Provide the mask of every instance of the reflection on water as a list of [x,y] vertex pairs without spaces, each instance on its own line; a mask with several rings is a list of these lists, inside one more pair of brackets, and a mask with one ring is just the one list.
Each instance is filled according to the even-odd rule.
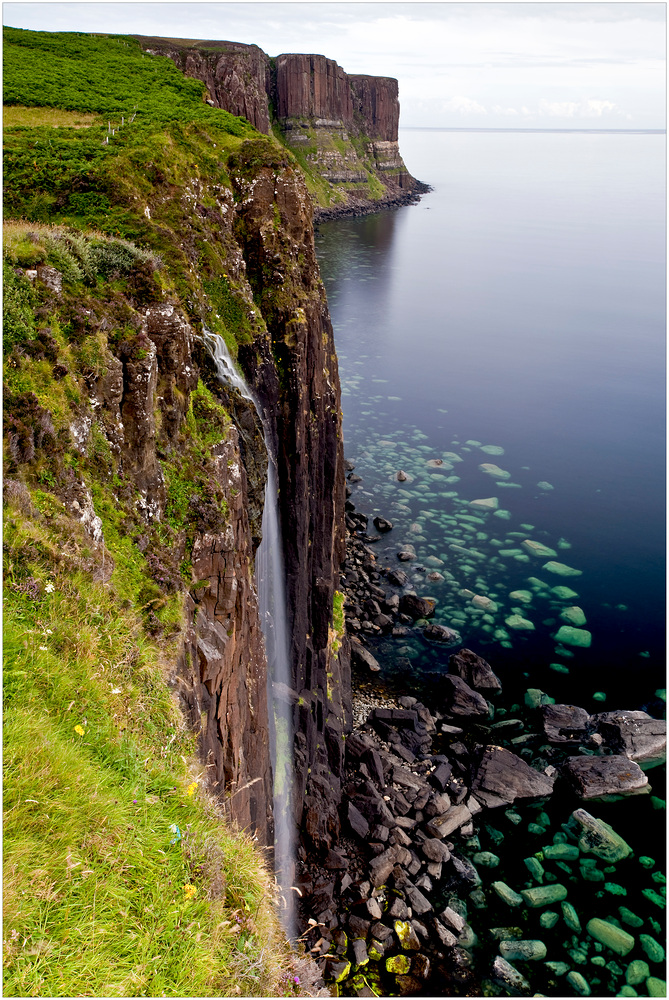
[[[663,681],[664,566],[664,217],[663,137],[632,135],[418,133],[403,134],[403,153],[413,172],[435,186],[418,205],[358,220],[342,220],[321,225],[317,246],[339,349],[347,455],[362,478],[353,499],[364,511],[390,514],[395,525],[383,558],[397,564],[397,549],[414,545],[411,586],[438,599],[437,617],[497,664],[508,663],[561,697],[573,694],[575,675],[586,702],[596,690],[633,708],[648,700]],[[426,683],[443,668],[443,656],[415,639],[400,653],[390,644],[384,661]],[[635,671],[634,707],[627,692],[629,671]],[[394,476],[400,468],[410,477],[399,483]]]

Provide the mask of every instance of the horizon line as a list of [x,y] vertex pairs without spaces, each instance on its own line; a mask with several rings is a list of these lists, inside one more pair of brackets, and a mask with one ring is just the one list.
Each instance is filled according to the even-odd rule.
[[633,133],[640,134],[666,134],[667,129],[639,128],[620,129],[606,128],[577,128],[515,127],[492,126],[488,127],[440,126],[416,126],[399,124],[400,129],[420,131],[465,132],[516,132],[527,133],[531,132],[562,133],[602,133],[625,134]]

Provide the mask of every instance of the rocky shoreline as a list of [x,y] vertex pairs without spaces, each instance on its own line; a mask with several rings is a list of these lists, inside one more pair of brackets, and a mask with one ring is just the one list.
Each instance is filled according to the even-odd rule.
[[415,180],[412,189],[401,191],[397,194],[387,195],[382,198],[372,202],[365,200],[354,201],[352,196],[350,201],[346,205],[324,208],[314,205],[314,226],[316,227],[322,222],[331,221],[335,219],[362,217],[382,210],[393,209],[417,203],[422,195],[432,190],[431,185]]
[[[306,947],[337,995],[666,995],[659,917],[664,906],[664,876],[653,858],[635,856],[627,842],[599,815],[608,801],[651,792],[645,769],[662,761],[666,750],[666,724],[639,710],[590,714],[578,706],[557,704],[539,689],[527,689],[523,705],[503,706],[501,681],[483,658],[462,647],[457,631],[429,624],[435,603],[410,591],[399,548],[397,566],[380,566],[373,546],[393,529],[390,521],[376,516],[372,535],[368,518],[347,499],[348,544],[341,577],[354,672],[354,731],[347,737],[341,841],[335,851],[302,865],[296,888],[302,893],[300,931]],[[381,668],[367,643],[381,635],[404,636],[417,629],[430,641],[442,643],[449,670],[440,679],[440,707],[429,709],[411,696],[386,694],[376,682]],[[645,883],[633,911],[614,897],[628,893],[618,880]]]

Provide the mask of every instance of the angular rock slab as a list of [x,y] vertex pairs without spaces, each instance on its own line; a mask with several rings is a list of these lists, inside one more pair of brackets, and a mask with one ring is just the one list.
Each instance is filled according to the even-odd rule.
[[583,709],[577,706],[563,704],[543,705],[540,710],[543,716],[544,731],[548,740],[552,743],[580,743],[587,734],[590,723],[590,715]]
[[442,693],[448,712],[454,715],[469,716],[487,716],[489,711],[488,705],[484,697],[474,690],[459,676],[449,674],[442,677]]
[[497,956],[494,960],[491,972],[491,979],[512,995],[524,995],[530,993],[531,989],[529,982],[508,962],[502,956]]
[[556,575],[564,577],[576,577],[582,575],[582,571],[574,568],[555,560],[551,560],[543,565],[543,569]]
[[654,718],[642,711],[611,711],[593,716],[593,722],[605,741],[607,746],[624,754],[630,759],[639,763],[653,764],[662,762],[666,757],[666,722]]
[[569,781],[577,795],[585,800],[613,795],[625,795],[638,794],[648,791],[648,778],[638,764],[623,756],[602,756],[572,757],[561,769],[561,773]]
[[631,854],[631,848],[608,824],[594,817],[584,809],[577,809],[572,814],[572,818],[581,826],[583,831],[579,841],[579,849],[585,853],[591,853],[610,864],[614,864]]
[[501,682],[488,663],[482,658],[467,648],[463,648],[449,657],[449,673],[460,676],[469,687],[476,690],[493,691],[501,690]]
[[536,798],[550,795],[553,790],[554,779],[532,768],[521,758],[501,747],[489,746],[485,748],[471,786],[475,797],[486,806],[492,808],[496,806],[512,804],[517,798]]

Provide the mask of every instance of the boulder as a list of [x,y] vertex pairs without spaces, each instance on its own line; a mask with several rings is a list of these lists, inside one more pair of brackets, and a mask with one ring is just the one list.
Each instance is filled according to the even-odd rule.
[[373,520],[373,523],[378,532],[384,533],[388,532],[393,529],[393,524],[391,522],[380,516],[376,516]]
[[582,833],[579,840],[579,847],[582,852],[591,853],[610,864],[614,864],[631,854],[631,848],[608,824],[594,817],[584,809],[577,809],[572,814],[571,824],[572,820],[582,828]]
[[608,747],[639,763],[653,764],[662,762],[666,756],[666,721],[655,719],[643,711],[612,711],[593,716],[593,722]]
[[590,715],[583,709],[576,706],[564,704],[542,705],[540,709],[543,716],[543,726],[547,739],[552,743],[580,743],[586,737],[590,723]]
[[588,756],[570,758],[561,769],[561,773],[569,782],[578,796],[584,799],[591,799],[614,795],[624,795],[637,794],[649,791],[648,778],[638,764],[624,756],[609,756],[603,757]]
[[459,643],[461,640],[460,634],[455,630],[436,623],[430,623],[423,631],[423,635],[427,640],[453,645]]
[[473,689],[458,675],[447,674],[441,678],[441,691],[447,709],[451,714],[465,716],[489,716],[489,707],[484,697]]
[[379,672],[381,669],[380,665],[373,655],[364,647],[360,641],[355,639],[355,637],[351,637],[351,658],[352,664],[360,669],[367,670],[371,672]]
[[449,673],[460,677],[474,690],[493,691],[501,690],[501,682],[487,662],[482,658],[469,649],[463,648],[449,657]]
[[428,617],[434,614],[435,606],[435,601],[431,599],[418,597],[416,594],[404,594],[400,599],[399,609],[401,613],[407,615],[415,620]]
[[534,769],[521,758],[501,747],[489,746],[484,750],[472,783],[472,792],[482,804],[489,807],[510,804],[519,798],[535,798],[550,795],[553,790],[554,779]]
[[465,804],[452,806],[447,813],[436,816],[427,823],[425,828],[431,837],[442,839],[452,833],[461,826],[470,821],[472,817],[470,811]]

